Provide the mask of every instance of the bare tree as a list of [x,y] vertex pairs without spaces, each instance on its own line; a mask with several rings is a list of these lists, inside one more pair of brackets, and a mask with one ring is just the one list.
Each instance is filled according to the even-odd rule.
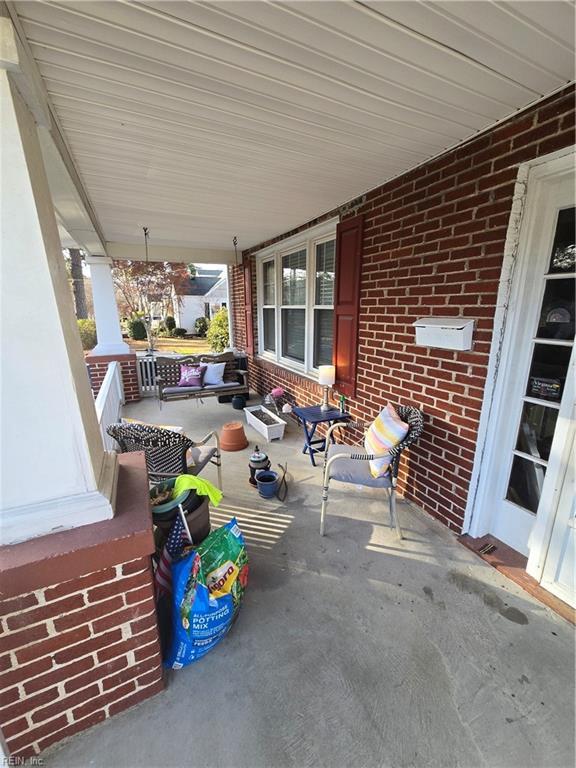
[[115,261],[112,270],[113,280],[117,291],[122,298],[124,304],[132,314],[142,313],[142,323],[145,327],[150,351],[154,349],[154,335],[152,331],[152,322],[155,307],[159,307],[164,319],[166,315],[172,298],[172,287],[188,273],[183,265],[166,262]]
[[77,319],[86,319],[88,316],[84,282],[84,277],[82,269],[82,254],[79,249],[69,248],[70,262],[70,272],[75,306],[75,310]]

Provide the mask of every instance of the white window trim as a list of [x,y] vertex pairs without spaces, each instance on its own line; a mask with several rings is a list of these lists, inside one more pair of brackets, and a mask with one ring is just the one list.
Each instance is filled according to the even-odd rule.
[[310,273],[314,279],[309,280],[309,301],[308,305],[312,316],[307,326],[308,330],[307,347],[310,351],[310,369],[316,377],[318,374],[318,367],[314,365],[314,333],[315,327],[314,318],[316,310],[334,310],[334,303],[328,305],[316,304],[316,285],[317,263],[317,246],[335,239],[335,232],[334,235],[326,235],[313,239],[310,257],[311,259],[311,268]]
[[[259,347],[261,347],[262,353],[266,355],[275,356],[278,349],[278,345],[277,296],[277,264],[273,255],[264,258],[258,266],[257,285],[260,292],[258,299],[259,316],[258,317]],[[267,350],[264,347],[264,325],[263,318],[265,309],[273,309],[275,322],[274,326],[275,334],[274,332],[275,351]],[[268,263],[272,263],[275,271],[274,280],[274,305],[264,304],[264,265]]]
[[[316,258],[316,245],[336,238],[336,229],[339,219],[333,218],[318,225],[278,242],[255,253],[257,272],[257,312],[258,334],[258,356],[312,379],[317,380],[319,370],[313,366],[313,353],[314,339],[313,316],[315,306],[315,280],[310,277],[315,276]],[[306,270],[307,274],[306,299],[306,307],[291,304],[290,308],[304,308],[306,313],[305,359],[303,364],[282,356],[282,312],[281,295],[282,257],[299,250],[306,250]],[[276,353],[264,349],[263,318],[263,264],[271,259],[275,260],[276,267],[275,306],[275,327]],[[327,309],[334,308],[323,304],[320,308]]]

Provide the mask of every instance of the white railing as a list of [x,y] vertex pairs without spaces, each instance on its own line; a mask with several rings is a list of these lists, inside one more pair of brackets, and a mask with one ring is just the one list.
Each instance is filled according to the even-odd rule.
[[98,421],[104,444],[105,449],[111,451],[116,450],[117,446],[115,440],[107,434],[106,430],[108,426],[119,421],[121,409],[124,399],[122,379],[120,363],[115,361],[108,365],[107,371],[95,401],[95,405]]
[[140,393],[142,397],[155,396],[156,392],[156,362],[154,357],[137,357],[137,364],[138,378]]

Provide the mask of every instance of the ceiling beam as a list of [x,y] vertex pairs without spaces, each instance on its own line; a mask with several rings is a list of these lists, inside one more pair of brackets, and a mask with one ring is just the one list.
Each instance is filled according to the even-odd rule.
[[[203,263],[233,265],[238,264],[235,251],[226,249],[211,249],[148,244],[148,259],[155,262],[188,263],[199,264]],[[113,260],[124,260],[143,261],[145,257],[144,244],[129,244],[114,242],[106,242],[106,252]]]
[[41,148],[56,216],[78,246],[88,253],[105,253],[105,240],[98,220],[82,183],[53,107],[15,9],[12,2],[0,2],[0,22],[3,42],[13,36],[14,62],[8,69],[14,84],[26,102],[37,123]]

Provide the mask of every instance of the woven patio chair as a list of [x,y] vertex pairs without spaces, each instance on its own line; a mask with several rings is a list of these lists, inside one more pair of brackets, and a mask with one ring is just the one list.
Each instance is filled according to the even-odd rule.
[[416,441],[423,432],[424,424],[422,411],[412,406],[398,406],[396,409],[401,419],[409,425],[409,430],[403,441],[388,452],[394,457],[385,476],[374,478],[370,471],[369,461],[381,457],[373,454],[368,454],[362,446],[354,445],[332,444],[331,440],[332,434],[336,429],[363,428],[369,426],[369,422],[340,422],[331,426],[327,432],[323,474],[323,483],[320,533],[323,537],[325,533],[325,522],[328,500],[329,485],[331,480],[363,486],[388,489],[390,520],[390,527],[395,526],[399,539],[403,538],[396,510],[396,496],[395,492],[400,459],[403,450]]
[[[107,427],[107,433],[116,440],[122,453],[140,451],[145,453],[150,482],[154,483],[183,474],[198,475],[209,462],[217,466],[218,486],[222,490],[221,458],[218,434],[214,430],[199,441],[194,441],[182,434],[151,425],[115,423]],[[214,440],[214,445],[206,445],[210,440]]]

